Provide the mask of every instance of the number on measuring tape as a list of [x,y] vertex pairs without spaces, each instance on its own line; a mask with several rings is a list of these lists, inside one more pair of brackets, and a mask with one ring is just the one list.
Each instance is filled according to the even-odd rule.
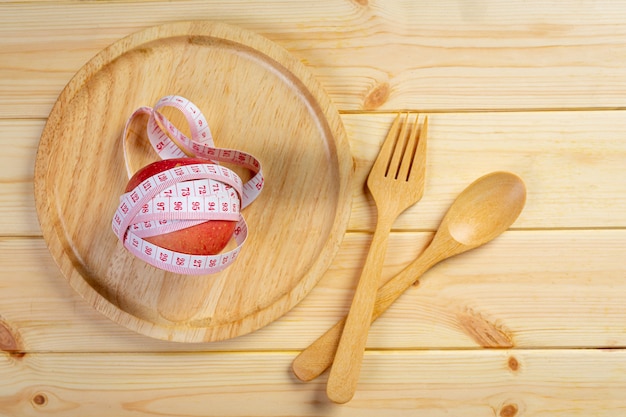
[[[248,229],[246,222],[240,211],[255,200],[263,188],[264,180],[260,163],[253,155],[237,150],[216,148],[207,120],[198,107],[187,99],[179,96],[167,96],[160,99],[154,107],[140,107],[128,119],[123,134],[124,154],[128,175],[132,176],[127,151],[129,138],[139,136],[130,134],[130,126],[137,118],[147,116],[146,134],[153,148],[161,159],[182,158],[190,155],[207,160],[205,164],[193,164],[175,167],[154,175],[120,197],[120,202],[113,216],[112,229],[127,250],[151,265],[164,270],[181,274],[196,275],[219,272],[231,264],[237,257],[247,237]],[[176,231],[212,220],[222,220],[237,221],[233,237],[237,245],[235,249],[215,255],[193,255],[171,251],[148,242],[145,238]],[[181,112],[187,121],[190,132],[189,138],[168,120],[160,111],[167,107],[174,108]],[[218,164],[222,162],[231,163],[249,170],[252,176],[245,184],[235,172]]]

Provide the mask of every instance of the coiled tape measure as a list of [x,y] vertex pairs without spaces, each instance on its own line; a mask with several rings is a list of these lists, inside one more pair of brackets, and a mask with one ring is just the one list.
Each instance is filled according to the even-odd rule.
[[[216,148],[206,119],[198,107],[188,100],[179,96],[167,96],[160,99],[154,107],[142,107],[136,110],[127,121],[122,138],[123,142],[127,140],[129,127],[136,117],[148,115],[147,135],[152,146],[162,160],[190,156],[206,159],[207,163],[178,166],[161,172],[146,179],[133,189],[122,195],[112,220],[112,229],[127,250],[152,266],[175,273],[190,275],[201,275],[219,272],[231,264],[237,257],[247,237],[248,229],[246,222],[240,211],[257,198],[263,188],[264,180],[260,163],[254,156],[237,150]],[[237,245],[234,249],[215,255],[193,255],[172,251],[150,243],[145,238],[184,229],[209,220],[228,220],[237,222],[233,235]],[[187,137],[158,111],[165,107],[173,107],[184,115],[190,127],[191,138]],[[225,161],[252,171],[252,178],[244,183],[235,172],[218,164]],[[132,175],[126,146],[124,146],[124,156],[129,179]]]

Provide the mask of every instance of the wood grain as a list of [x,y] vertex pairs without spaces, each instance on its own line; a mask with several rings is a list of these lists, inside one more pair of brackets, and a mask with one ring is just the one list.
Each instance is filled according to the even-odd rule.
[[0,381],[0,413],[4,415],[47,415],[55,413],[67,416],[133,416],[139,413],[148,416],[211,416],[254,417],[284,415],[366,416],[384,415],[421,416],[444,416],[448,415],[513,417],[518,416],[619,416],[626,403],[622,394],[626,388],[626,351],[612,351],[558,350],[424,351],[374,352],[365,355],[363,382],[353,401],[344,406],[333,405],[323,398],[324,381],[307,384],[296,383],[289,375],[287,368],[294,354],[281,352],[238,355],[222,352],[179,355],[155,354],[30,354],[20,358],[0,355],[0,367],[3,377]]
[[[402,214],[394,225],[397,230],[434,229],[454,197],[468,184],[480,176],[492,171],[503,170],[516,173],[527,183],[528,193],[527,206],[516,224],[517,228],[621,227],[626,224],[626,212],[620,208],[626,205],[626,181],[614,181],[626,177],[626,142],[624,138],[626,123],[617,120],[622,111],[593,112],[550,112],[456,113],[434,114],[429,116],[429,143],[425,195],[419,203]],[[393,114],[383,115],[343,115],[356,162],[355,184],[363,184],[389,125],[393,119]],[[375,219],[371,200],[365,192],[358,190],[354,198],[350,230],[373,230]]]
[[[626,129],[626,111],[586,111],[582,112],[561,112],[451,113],[431,115],[430,120],[427,178],[425,195],[418,205],[401,215],[394,227],[399,230],[434,230],[447,206],[464,187],[480,175],[495,170],[511,170],[521,176],[528,184],[529,198],[526,208],[516,224],[518,228],[562,228],[623,227],[626,223],[626,181],[613,181],[626,176],[626,143],[623,133]],[[0,143],[4,150],[0,158],[0,211],[0,232],[4,235],[42,235],[34,209],[32,186],[35,155],[43,125],[39,120],[0,120]],[[348,229],[356,231],[372,231],[375,220],[373,204],[363,185],[393,118],[393,114],[343,114],[341,118],[347,132],[355,163],[352,213]]]
[[[115,41],[136,31],[168,21],[207,19],[234,24],[261,34],[287,49],[308,66],[340,109],[353,111],[410,109],[427,110],[623,108],[626,89],[626,69],[622,64],[626,49],[626,10],[619,1],[580,1],[574,6],[560,2],[547,4],[540,0],[528,2],[481,0],[469,3],[447,0],[421,7],[401,2],[341,0],[329,0],[292,4],[276,1],[248,4],[238,1],[208,2],[196,0],[169,2],[15,2],[3,3],[0,19],[0,47],[3,57],[0,64],[0,93],[0,117],[46,117],[59,92],[77,70],[100,50]],[[71,25],[67,24],[67,15],[72,15]]]
[[[419,285],[406,292],[371,328],[367,349],[474,349],[482,347],[505,347],[497,340],[510,340],[513,346],[527,349],[548,348],[616,348],[626,346],[626,331],[623,324],[626,320],[626,283],[623,272],[623,249],[626,245],[626,232],[622,230],[509,231],[479,250],[445,261],[424,275]],[[347,313],[351,296],[369,245],[369,236],[359,233],[349,233],[328,272],[304,300],[284,317],[258,331],[232,340],[194,345],[163,342],[139,335],[106,319],[71,289],[54,264],[42,239],[6,238],[0,242],[0,264],[4,266],[0,277],[3,299],[0,314],[6,324],[23,342],[23,349],[29,352],[56,352],[247,351],[300,350],[307,346]],[[431,238],[431,233],[408,233],[391,233],[382,279],[388,280],[413,260]]]
[[2,150],[0,154],[0,235],[5,236],[41,236],[41,231],[37,219],[34,203],[33,174],[36,151],[43,126],[42,121],[28,120],[0,120],[0,146]]

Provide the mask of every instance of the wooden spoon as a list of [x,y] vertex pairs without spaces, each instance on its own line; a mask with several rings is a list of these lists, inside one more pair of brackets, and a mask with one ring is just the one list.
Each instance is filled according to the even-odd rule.
[[[518,217],[524,207],[526,199],[526,190],[523,181],[516,175],[506,172],[494,172],[481,177],[466,188],[452,204],[441,223],[432,241],[422,254],[397,275],[378,290],[371,322],[376,319],[407,289],[424,273],[439,262],[448,258],[486,244],[508,229]],[[310,381],[325,371],[332,363],[342,332],[345,317],[307,348],[294,360],[292,367],[294,374],[303,381]],[[347,402],[351,399],[350,386],[343,392],[333,392],[331,398]]]

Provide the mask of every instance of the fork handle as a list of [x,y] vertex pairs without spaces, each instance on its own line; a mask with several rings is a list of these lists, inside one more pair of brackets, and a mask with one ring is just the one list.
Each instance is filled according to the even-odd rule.
[[394,217],[390,220],[386,217],[379,217],[376,228],[366,260],[350,308],[337,350],[332,368],[328,379],[327,394],[330,399],[337,403],[344,403],[349,401],[355,393],[372,315],[380,280],[389,234]]

